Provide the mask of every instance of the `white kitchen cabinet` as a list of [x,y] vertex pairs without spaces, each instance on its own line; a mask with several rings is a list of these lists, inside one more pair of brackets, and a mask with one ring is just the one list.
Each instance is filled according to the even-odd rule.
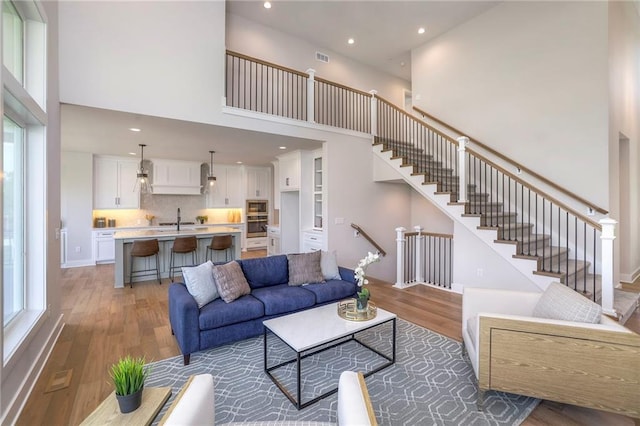
[[299,150],[294,152],[278,156],[279,164],[279,185],[280,191],[296,191],[300,190],[301,172],[301,155]]
[[314,172],[313,181],[313,225],[314,229],[323,229],[323,175],[322,168],[323,160],[321,156],[313,158],[313,168]]
[[240,166],[226,165],[214,165],[214,174],[216,177],[216,182],[212,190],[207,196],[207,208],[243,208],[245,191],[243,187],[242,170]]
[[93,243],[93,257],[95,263],[113,263],[115,260],[115,242],[113,238],[115,231],[93,231],[92,235]]
[[309,252],[321,250],[323,249],[323,243],[324,241],[322,233],[315,231],[304,231],[303,234],[303,252]]
[[96,156],[94,159],[94,209],[135,209],[139,208],[140,202],[139,193],[133,191],[135,185],[139,163],[138,161],[126,158],[110,157],[102,157]]
[[268,256],[280,254],[281,251],[280,246],[280,231],[279,227],[273,226],[268,226],[267,245],[267,252]]
[[246,245],[246,249],[248,250],[261,249],[265,249],[267,246],[267,237],[254,237],[252,238],[247,238]]
[[183,161],[159,159],[152,159],[153,169],[153,178],[152,185],[154,194],[201,195],[201,163],[193,161]]
[[271,175],[270,168],[266,167],[245,167],[246,179],[246,198],[249,199],[266,200],[270,199],[271,185]]
[[280,210],[280,198],[279,175],[279,161],[273,161],[273,179],[272,181],[274,190],[273,192],[274,196],[273,201],[273,209]]

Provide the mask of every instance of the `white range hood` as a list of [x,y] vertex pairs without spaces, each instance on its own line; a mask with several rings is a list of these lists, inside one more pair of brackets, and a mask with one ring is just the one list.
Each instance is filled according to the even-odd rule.
[[154,194],[189,195],[200,195],[202,186],[201,183],[201,162],[176,160],[158,159],[152,159],[153,169],[152,186]]

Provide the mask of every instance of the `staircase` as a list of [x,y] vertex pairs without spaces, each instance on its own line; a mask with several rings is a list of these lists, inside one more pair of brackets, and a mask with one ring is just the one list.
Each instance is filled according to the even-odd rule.
[[[532,193],[528,186],[516,186],[510,181],[506,190],[490,182],[492,174],[471,172],[466,187],[465,201],[460,203],[460,179],[452,154],[445,149],[431,149],[407,142],[381,137],[374,137],[374,152],[398,170],[415,189],[440,207],[455,220],[465,223],[470,230],[480,236],[499,253],[532,279],[539,287],[544,288],[552,281],[559,281],[597,302],[601,301],[602,280],[600,274],[594,273],[598,262],[596,252],[600,250],[599,241],[601,230],[598,224],[585,222],[583,218],[574,217],[569,220],[570,212],[561,207],[553,207],[555,201],[545,200],[542,212],[549,211],[549,218],[534,217],[541,212],[540,206],[535,206],[535,212],[531,211],[533,197],[538,203],[541,195]],[[614,308],[620,321],[624,322],[638,305],[638,297],[615,289],[614,294]],[[588,234],[593,240],[593,245],[577,243],[572,247],[571,238],[585,240]],[[518,179],[501,170],[497,175],[499,184],[504,179]],[[515,194],[526,190],[528,197]],[[553,216],[560,218],[553,224]],[[557,233],[565,232],[565,239]],[[573,252],[581,248],[582,254]],[[593,230],[587,230],[587,225],[591,226]],[[576,223],[572,228],[570,221]]]
[[[303,73],[227,50],[227,79],[226,98],[229,106],[311,123],[335,127],[372,135],[374,153],[397,169],[407,183],[483,241],[542,290],[552,281],[559,281],[593,300],[601,302],[604,312],[624,321],[637,305],[638,295],[621,294],[613,287],[613,246],[615,221],[604,219],[598,222],[580,212],[589,210],[606,215],[606,211],[573,194],[476,141],[473,148],[467,148],[469,138],[452,136],[405,112],[372,92],[368,93],[315,77],[314,72]],[[569,196],[562,201],[525,181],[519,174],[522,169],[549,188]],[[285,75],[284,84],[274,84],[275,79],[261,78],[263,71],[270,75]],[[464,135],[460,131],[430,117],[458,136]],[[255,90],[244,89],[255,86]]]

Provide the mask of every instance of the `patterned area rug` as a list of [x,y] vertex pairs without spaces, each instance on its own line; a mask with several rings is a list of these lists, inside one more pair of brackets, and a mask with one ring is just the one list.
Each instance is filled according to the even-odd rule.
[[[538,403],[537,399],[497,392],[486,392],[484,411],[477,411],[475,377],[471,367],[461,353],[461,343],[398,318],[396,363],[368,377],[366,382],[379,425],[518,425],[528,416]],[[191,355],[191,365],[184,367],[180,356],[153,363],[151,373],[144,386],[172,386],[172,396],[156,420],[160,419],[175,396],[191,374],[210,373],[214,376],[215,392],[215,423],[266,420],[298,420],[336,422],[337,398],[336,393],[299,411],[293,405],[263,372],[263,337],[258,337]],[[345,370],[366,371],[382,364],[385,359],[351,341],[337,347],[304,359],[302,366],[303,402],[322,392],[336,387],[340,372]],[[389,324],[358,334],[357,338],[387,354],[391,353],[391,326]],[[293,359],[295,355],[270,333],[268,338],[270,367],[280,360]],[[295,388],[295,369],[291,366],[277,370],[278,377],[292,393]]]

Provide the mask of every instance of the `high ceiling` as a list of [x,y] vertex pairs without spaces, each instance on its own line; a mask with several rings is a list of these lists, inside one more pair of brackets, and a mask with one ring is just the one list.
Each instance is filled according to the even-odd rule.
[[[273,0],[271,10],[264,9],[262,1],[227,0],[227,11],[278,30],[309,41],[317,45],[410,81],[410,50],[492,7],[499,2],[475,1],[311,1],[306,0],[286,1]],[[62,140],[63,150],[90,152],[101,154],[127,155],[131,152],[139,154],[138,143],[146,143],[145,157],[208,161],[210,149],[216,149],[215,162],[231,164],[241,161],[248,165],[265,165],[284,152],[278,148],[287,145],[287,150],[314,149],[320,146],[320,142],[229,128],[72,105],[62,105]],[[130,126],[144,129],[139,134],[129,131]],[[425,27],[425,34],[419,35],[417,31],[419,27]],[[346,41],[352,36],[356,42],[349,46]]]
[[[322,1],[304,0],[286,1],[272,0],[270,10],[263,7],[264,1],[240,0],[227,0],[227,12],[295,36],[388,73],[410,81],[411,77],[411,50],[489,9],[499,3],[495,1],[433,1],[429,0],[415,1],[394,0],[384,1]],[[346,42],[351,37],[355,42],[351,46]],[[424,34],[417,34],[420,27],[425,29]]]

